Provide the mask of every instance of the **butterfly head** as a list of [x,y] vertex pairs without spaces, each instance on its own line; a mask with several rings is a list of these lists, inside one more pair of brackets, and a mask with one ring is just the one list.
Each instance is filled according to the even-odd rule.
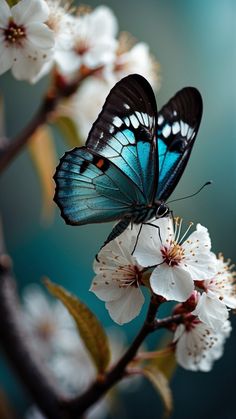
[[156,218],[161,218],[167,216],[169,214],[170,210],[166,203],[164,201],[160,201],[157,203],[156,210],[156,215],[155,213]]

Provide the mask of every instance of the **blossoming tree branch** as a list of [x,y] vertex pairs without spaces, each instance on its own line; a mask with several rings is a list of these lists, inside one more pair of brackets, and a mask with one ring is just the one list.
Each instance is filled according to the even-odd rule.
[[[135,41],[126,33],[118,34],[118,23],[112,11],[104,5],[92,10],[88,7],[73,7],[65,1],[51,0],[0,0],[0,75],[10,70],[14,78],[35,84],[43,77],[50,75],[49,87],[36,114],[13,139],[1,138],[0,171],[5,169],[26,145],[36,167],[42,190],[44,216],[52,215],[54,187],[52,180],[58,161],[52,125],[60,130],[67,145],[76,147],[62,159],[55,176],[57,184],[56,200],[64,218],[72,224],[120,220],[96,256],[93,266],[95,274],[90,289],[105,305],[114,324],[122,325],[131,321],[140,314],[146,298],[148,307],[144,322],[131,344],[127,344],[124,334],[116,329],[106,331],[97,317],[84,302],[64,288],[45,278],[44,283],[53,300],[36,283],[24,290],[22,303],[18,300],[11,260],[6,250],[2,230],[0,236],[0,314],[1,318],[0,343],[15,372],[32,398],[32,406],[26,414],[26,418],[45,417],[54,419],[79,417],[86,413],[89,417],[102,418],[112,409],[113,399],[123,390],[128,391],[130,381],[138,387],[142,378],[149,379],[163,401],[166,418],[173,408],[170,380],[177,365],[192,371],[210,371],[215,361],[222,356],[225,342],[231,333],[230,310],[236,308],[235,273],[229,261],[212,252],[208,229],[200,224],[186,223],[168,208],[166,201],[181,176],[188,159],[201,119],[201,98],[196,89],[186,88],[176,94],[158,114],[152,89],[159,89],[159,67],[145,43]],[[151,352],[144,344],[149,334],[157,334],[160,329],[166,330],[168,338]],[[173,302],[169,315],[164,318],[159,316],[159,308],[169,301]],[[173,162],[177,154],[178,168]],[[170,169],[165,169],[169,158]],[[106,395],[115,385],[115,391]],[[122,215],[128,205],[129,211]]]

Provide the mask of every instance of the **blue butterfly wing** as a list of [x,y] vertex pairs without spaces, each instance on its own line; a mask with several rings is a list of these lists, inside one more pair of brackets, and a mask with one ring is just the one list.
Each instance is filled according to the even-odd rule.
[[191,153],[194,142],[200,125],[202,114],[202,99],[198,90],[192,87],[186,87],[178,92],[161,110],[158,116],[158,147],[159,177],[156,199],[166,201],[176,186],[185,168]]
[[65,154],[62,158],[55,174],[56,187],[55,200],[61,210],[61,214],[68,224],[83,224],[100,222],[126,218],[131,218],[137,206],[144,207],[151,202],[156,191],[155,178],[158,168],[158,162],[156,158],[156,143],[157,115],[155,98],[150,85],[143,77],[131,74],[117,83],[108,96],[101,112],[92,127],[85,147],[77,148]]

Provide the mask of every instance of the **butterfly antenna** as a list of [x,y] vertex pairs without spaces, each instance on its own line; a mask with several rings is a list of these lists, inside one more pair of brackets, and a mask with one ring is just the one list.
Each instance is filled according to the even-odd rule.
[[212,184],[214,182],[212,181],[207,181],[204,185],[200,186],[202,187],[194,193],[190,195],[180,198],[173,200],[170,201],[165,204],[169,205],[171,203],[182,200],[190,198],[195,196],[199,193],[200,193],[202,189],[203,189],[207,186]]

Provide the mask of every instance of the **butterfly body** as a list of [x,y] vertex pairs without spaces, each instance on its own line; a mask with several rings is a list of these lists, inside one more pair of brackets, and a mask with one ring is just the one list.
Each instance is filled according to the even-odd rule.
[[85,146],[71,150],[64,155],[60,162],[55,175],[56,186],[55,200],[61,210],[62,216],[68,224],[79,225],[90,223],[97,223],[116,220],[120,220],[109,237],[109,241],[117,236],[127,227],[130,222],[137,224],[146,222],[153,218],[166,215],[169,210],[165,203],[177,184],[188,161],[200,122],[202,111],[202,103],[200,93],[195,88],[184,88],[173,97],[161,110],[158,115],[154,94],[150,85],[141,75],[130,75],[118,82],[108,96],[101,112],[91,129]]

